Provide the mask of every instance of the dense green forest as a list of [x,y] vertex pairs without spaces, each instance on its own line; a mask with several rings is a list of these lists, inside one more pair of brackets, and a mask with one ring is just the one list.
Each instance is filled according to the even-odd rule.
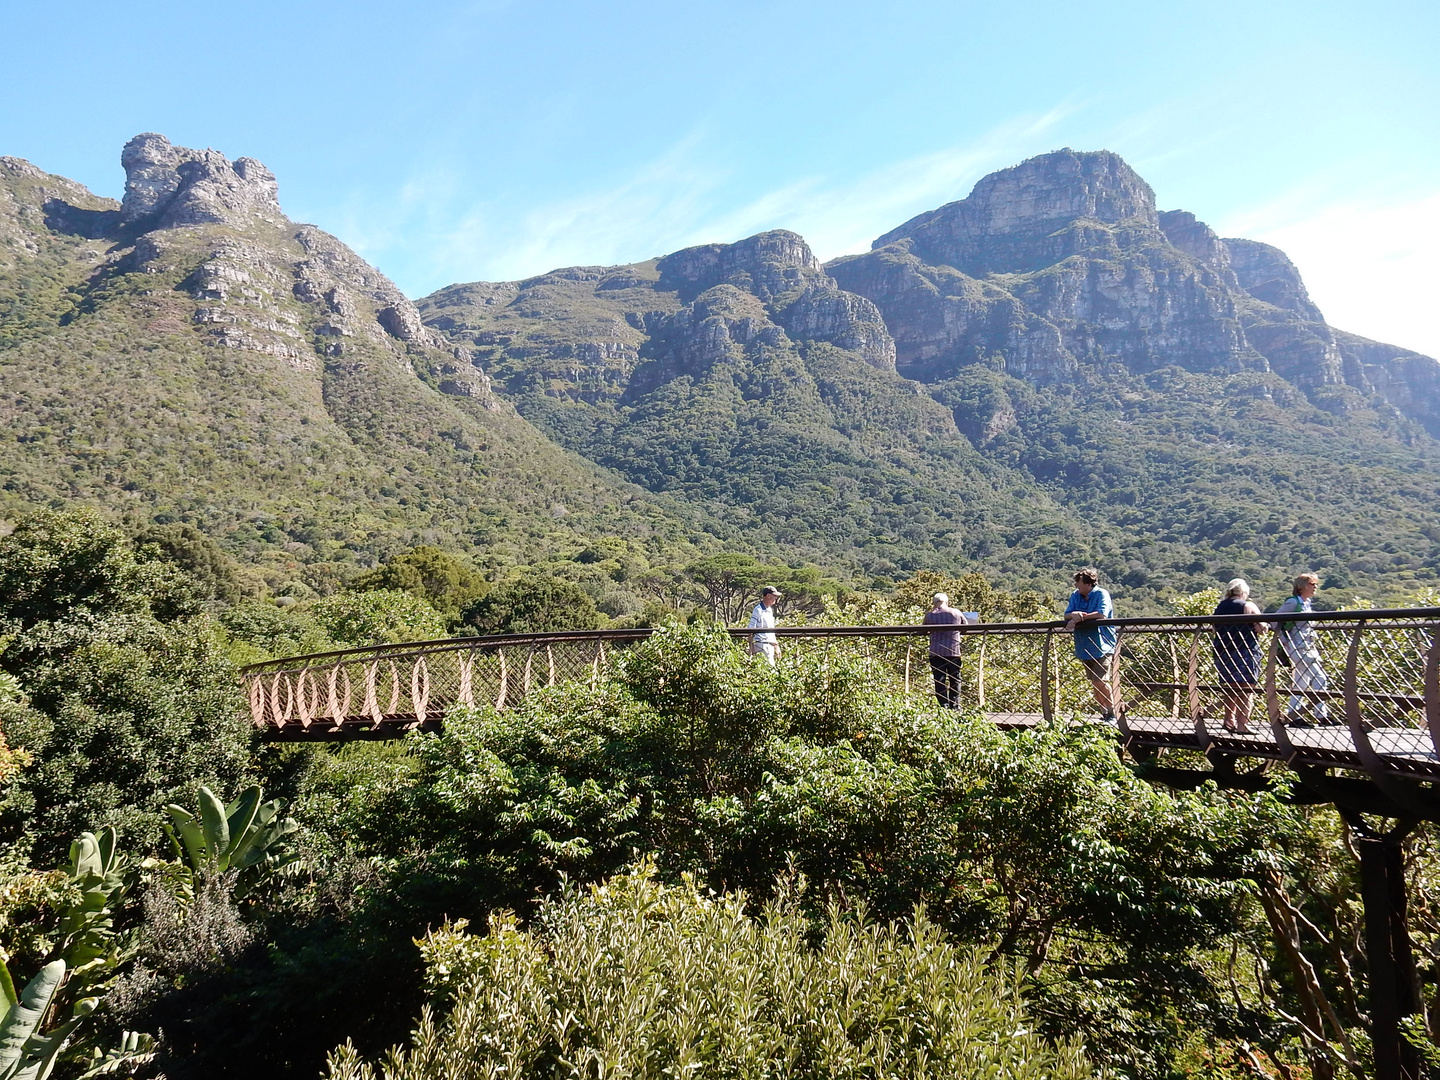
[[[54,1076],[106,1069],[164,1077],[377,1077],[730,1074],[956,1076],[1363,1076],[1368,1052],[1356,864],[1344,824],[1328,809],[1290,804],[1284,778],[1262,793],[1158,788],[1116,754],[1110,733],[1084,724],[1013,733],[894,690],[863,656],[838,653],[757,665],[705,616],[709,604],[738,603],[772,567],[732,557],[700,562],[694,621],[676,617],[599,680],[532,693],[519,708],[452,711],[441,734],[414,734],[402,742],[321,746],[261,744],[245,718],[234,665],[261,657],[366,641],[424,636],[484,615],[500,627],[556,625],[577,598],[517,587],[500,599],[453,558],[424,547],[390,561],[358,588],[282,606],[245,597],[237,567],[205,536],[176,529],[134,537],[89,510],[32,515],[0,541],[0,727],[6,739],[0,812],[0,939],[10,986],[36,1009],[12,1018],[37,1060],[67,1036]],[[907,618],[942,583],[993,618],[1043,615],[1046,597],[1006,594],[983,581],[923,575],[894,593],[840,598],[878,621]],[[1427,1012],[1412,1035],[1423,1048],[1437,987],[1434,835],[1425,826],[1406,842]],[[818,606],[838,602],[812,577]]]

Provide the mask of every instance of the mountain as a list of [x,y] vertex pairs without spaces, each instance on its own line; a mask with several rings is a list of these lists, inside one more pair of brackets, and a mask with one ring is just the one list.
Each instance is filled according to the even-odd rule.
[[486,567],[536,562],[607,535],[623,537],[639,551],[683,551],[719,543],[687,509],[655,498],[554,445],[514,412],[466,350],[424,326],[415,307],[395,286],[333,236],[284,216],[275,177],[258,161],[177,147],[158,135],[145,133],[124,147],[125,197],[119,204],[16,158],[0,158],[0,504],[6,514],[73,499],[106,505],[134,523],[188,520],[218,537],[240,558],[262,565],[274,588],[296,579],[324,589],[362,565],[410,544],[426,542],[473,551]]
[[278,589],[327,589],[394,551],[422,542],[467,552],[492,576],[523,564],[604,576],[618,610],[634,608],[652,571],[722,548],[823,565],[857,580],[893,581],[918,569],[983,570],[1008,585],[1061,589],[1076,561],[1098,562],[1133,612],[1239,572],[1273,593],[1299,568],[1321,570],[1331,599],[1399,597],[1440,576],[1440,363],[1329,327],[1284,253],[1253,241],[1220,238],[1188,211],[1159,211],[1153,190],[1115,154],[1057,151],[982,178],[968,197],[919,215],[878,238],[870,251],[821,265],[802,238],[783,229],[618,267],[570,267],[518,282],[457,284],[415,303],[333,236],[285,217],[275,177],[258,161],[180,147],[147,133],[124,147],[125,199],[115,203],[13,157],[0,161],[0,515],[75,500],[106,506],[134,526],[183,520],[203,528]]
[[845,565],[860,573],[889,578],[921,568],[981,563],[1026,580],[1067,551],[1087,549],[1086,530],[1035,485],[1008,468],[988,462],[956,426],[951,411],[895,372],[895,345],[874,303],[837,287],[799,235],[775,230],[732,244],[699,245],[641,265],[569,268],[518,283],[461,285],[442,290],[419,303],[426,324],[471,349],[503,395],[551,438],[647,488],[701,504],[744,536],[769,535],[791,556]]
[[1330,588],[1397,595],[1440,576],[1440,363],[1329,328],[1283,252],[1248,240],[1223,240],[1188,211],[1159,212],[1152,189],[1118,155],[1062,150],[982,178],[969,197],[917,216],[877,239],[870,252],[819,266],[800,236],[778,231],[627,266],[568,268],[517,283],[452,285],[418,303],[425,324],[471,350],[502,396],[555,440],[647,488],[705,500],[742,529],[768,526],[797,549],[885,576],[923,566],[979,566],[1010,579],[1061,582],[1073,561],[1093,558],[1138,601],[1241,573],[1276,589],[1299,568],[1321,569]]

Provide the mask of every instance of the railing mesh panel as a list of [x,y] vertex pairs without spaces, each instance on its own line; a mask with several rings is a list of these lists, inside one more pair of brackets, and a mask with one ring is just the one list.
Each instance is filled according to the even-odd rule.
[[1194,729],[1194,709],[1189,690],[1190,669],[1196,644],[1196,631],[1190,628],[1178,628],[1136,633],[1128,628],[1121,633],[1117,644],[1118,658],[1116,664],[1119,689],[1119,705],[1131,729],[1176,735],[1190,735]]

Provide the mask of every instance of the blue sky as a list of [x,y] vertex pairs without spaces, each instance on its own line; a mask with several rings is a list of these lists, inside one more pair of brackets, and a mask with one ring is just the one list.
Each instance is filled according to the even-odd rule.
[[325,3],[297,0],[185,5],[10,4],[0,45],[0,149],[114,197],[122,192],[119,147],[140,130],[266,162],[278,176],[287,213],[338,234],[415,297],[454,281],[518,278],[566,264],[635,261],[689,245],[783,226],[803,233],[822,259],[857,249],[915,213],[963,196],[983,173],[1060,146],[1118,151],[1156,188],[1162,209],[1188,208],[1222,232],[1275,242],[1291,254],[1332,323],[1439,356],[1440,237],[1440,5],[1429,2],[988,3],[626,2]]

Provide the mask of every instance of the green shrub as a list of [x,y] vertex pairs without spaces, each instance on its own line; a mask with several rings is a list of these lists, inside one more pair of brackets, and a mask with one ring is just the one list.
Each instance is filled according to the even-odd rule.
[[364,592],[340,593],[316,601],[308,607],[307,613],[325,632],[338,648],[443,638],[447,633],[446,619],[424,599],[411,593],[393,589],[381,589]]
[[392,558],[382,566],[361,575],[349,584],[354,591],[397,590],[409,592],[422,598],[453,622],[458,621],[461,611],[473,603],[489,589],[483,576],[456,557],[431,546],[421,546]]
[[461,620],[480,634],[499,634],[594,629],[605,625],[606,619],[598,610],[592,597],[581,587],[564,579],[529,577],[500,586],[465,609]]
[[0,663],[19,688],[0,707],[7,739],[33,759],[9,787],[0,806],[0,838],[35,842],[41,861],[57,860],[73,835],[113,824],[128,847],[158,839],[160,803],[187,795],[197,782],[232,788],[246,766],[253,737],[233,669],[222,654],[208,619],[192,616],[199,607],[193,580],[178,568],[141,558],[126,535],[91,510],[39,512],[21,520],[12,534],[0,540],[0,620],[17,632],[6,641]]
[[980,951],[952,946],[921,911],[903,925],[866,923],[829,906],[819,945],[810,944],[814,929],[790,895],[771,905],[757,918],[748,916],[743,896],[703,894],[691,881],[665,888],[641,870],[543,904],[534,931],[521,931],[512,917],[496,916],[485,938],[472,938],[460,924],[429,935],[422,944],[432,987],[454,1006],[441,1020],[427,1009],[408,1049],[394,1050],[379,1067],[365,1064],[348,1044],[331,1056],[329,1080],[453,1080],[570,1076],[907,1077],[1079,1078],[1094,1075],[1078,1044],[1068,1039],[1053,1046],[1037,1035],[1019,996],[1017,979],[1005,970],[987,972]]

